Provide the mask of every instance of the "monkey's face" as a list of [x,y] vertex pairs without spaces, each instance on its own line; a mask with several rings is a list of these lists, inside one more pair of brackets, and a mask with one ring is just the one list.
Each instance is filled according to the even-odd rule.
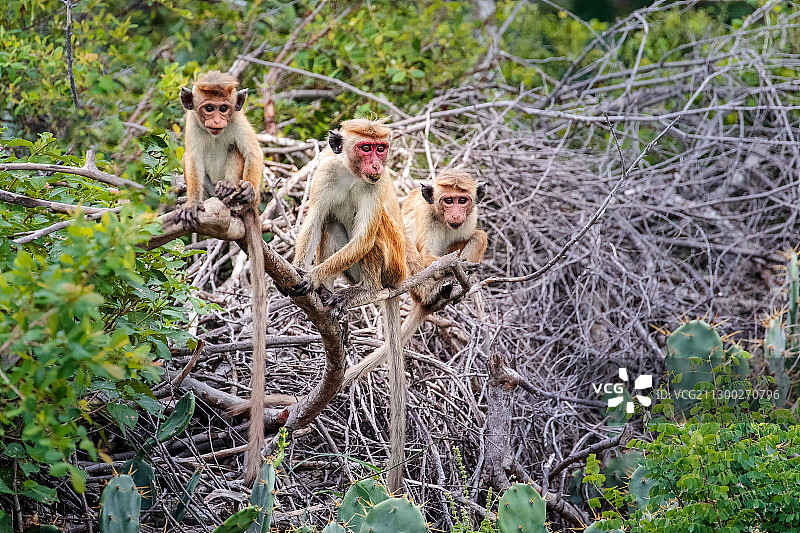
[[201,121],[209,133],[215,136],[219,135],[227,126],[231,116],[234,112],[235,108],[234,104],[229,99],[206,99],[197,106],[196,111]]
[[440,215],[445,222],[453,229],[458,229],[466,220],[473,208],[474,202],[471,195],[462,192],[450,191],[445,191],[439,198],[437,203]]
[[384,170],[384,162],[387,155],[389,146],[388,142],[371,139],[367,140],[361,140],[353,144],[350,155],[351,168],[353,172],[369,183],[377,183],[382,175]]

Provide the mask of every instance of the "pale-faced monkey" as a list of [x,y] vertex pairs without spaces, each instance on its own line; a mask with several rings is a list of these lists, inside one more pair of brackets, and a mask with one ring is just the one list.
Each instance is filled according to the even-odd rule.
[[476,206],[484,198],[486,185],[482,182],[476,183],[468,172],[461,170],[445,170],[436,177],[433,185],[424,183],[420,189],[414,189],[403,202],[402,213],[407,235],[415,244],[422,257],[425,267],[439,257],[458,250],[462,259],[475,263],[482,261],[487,245],[487,236],[485,232],[477,229],[478,211]]
[[[383,288],[396,286],[407,276],[406,243],[400,210],[393,183],[384,166],[390,143],[390,129],[378,121],[356,119],[342,122],[340,132],[329,133],[329,147],[324,151],[311,185],[308,210],[296,242],[294,265],[307,270],[316,256],[316,264],[296,290],[300,292],[319,289],[323,284],[330,289],[336,276],[342,273],[353,286],[334,295],[337,308],[346,309],[347,303],[360,293],[374,294]],[[400,345],[400,318],[398,301],[394,298],[382,302],[385,344],[389,357],[390,387],[390,444],[388,486],[391,491],[402,489],[406,420],[406,384],[403,354]]]
[[[409,253],[409,264],[413,274],[442,256],[458,250],[462,259],[472,263],[480,263],[483,259],[487,245],[487,233],[477,228],[478,212],[477,205],[484,197],[486,185],[482,182],[476,183],[468,172],[461,170],[445,170],[436,177],[433,185],[425,184],[411,192],[402,204],[402,214],[408,238],[418,248]],[[410,292],[415,302],[412,309],[401,327],[401,346],[405,346],[428,315],[435,311],[449,298],[453,286],[450,280],[443,282],[431,279],[418,286]],[[381,365],[387,356],[387,348],[381,347],[355,365],[347,369],[343,383],[344,387]]]
[[203,210],[202,200],[215,195],[228,206],[240,208],[239,214],[245,226],[248,252],[251,263],[253,338],[253,356],[251,386],[249,442],[247,451],[245,481],[249,483],[256,479],[261,467],[261,453],[264,443],[264,414],[267,305],[262,233],[258,210],[264,165],[262,152],[254,130],[242,110],[248,90],[237,91],[238,81],[234,76],[211,70],[196,81],[192,90],[184,87],[181,91],[181,101],[186,110],[185,145],[183,163],[188,199],[187,204],[177,212],[178,219],[188,228],[197,227],[198,212]]

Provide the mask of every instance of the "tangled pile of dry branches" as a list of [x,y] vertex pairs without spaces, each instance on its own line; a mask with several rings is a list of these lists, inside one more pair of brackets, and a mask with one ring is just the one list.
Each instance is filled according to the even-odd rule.
[[[610,448],[629,436],[606,424],[604,405],[590,385],[613,380],[620,366],[635,374],[660,373],[664,329],[674,328],[682,316],[727,319],[725,330],[745,342],[762,336],[760,319],[779,302],[778,252],[797,245],[800,191],[796,80],[781,76],[781,68],[800,69],[800,55],[786,51],[799,39],[797,15],[769,18],[774,2],[767,2],[736,30],[668,52],[660,63],[625,65],[616,52],[635,33],[647,47],[649,21],[663,6],[639,10],[595,38],[562,78],[545,87],[506,87],[492,57],[474,84],[440,93],[413,117],[387,106],[396,134],[390,166],[401,195],[444,168],[462,165],[490,185],[480,218],[491,239],[485,264],[469,298],[432,316],[406,350],[410,377],[408,490],[415,501],[423,502],[434,527],[450,526],[448,501],[483,514],[487,487],[500,487],[512,477],[531,480],[548,493],[553,525],[572,526],[588,517],[589,509],[564,502],[569,475],[583,463],[569,458],[601,440]],[[178,351],[157,394],[163,399],[180,397],[182,387],[194,388],[203,400],[185,436],[156,449],[160,505],[150,512],[165,514],[198,463],[206,466],[188,522],[175,528],[193,531],[192,523],[217,523],[246,493],[239,481],[248,420],[227,418],[222,408],[232,395],[248,397],[251,328],[245,254],[231,241],[208,238],[191,245],[203,250],[187,273],[200,296],[220,305],[220,311],[197,318],[190,328],[204,344],[194,353]],[[334,396],[318,415],[294,424],[277,498],[277,524],[325,521],[330,516],[335,492],[384,463],[387,447],[385,370],[377,370]],[[270,291],[267,387],[279,422],[282,409],[319,386],[331,354],[307,314],[276,290]],[[266,179],[272,197],[262,219],[275,255],[290,260],[320,143],[263,136],[269,161]],[[350,311],[346,364],[353,364],[380,344],[379,312],[371,305]],[[111,475],[110,466],[86,465],[92,486]],[[256,68],[287,68],[244,56]],[[635,419],[627,431],[643,431]],[[304,79],[296,69],[285,75]],[[598,59],[582,67],[591,53]],[[117,466],[129,457],[114,456]]]

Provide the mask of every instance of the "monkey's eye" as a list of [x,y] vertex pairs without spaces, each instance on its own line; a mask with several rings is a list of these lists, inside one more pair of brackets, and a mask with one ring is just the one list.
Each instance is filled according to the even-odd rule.
[[209,104],[204,107],[205,111],[211,113],[209,112],[213,112],[215,108],[214,107],[214,106]]
[[370,152],[372,148],[371,145],[367,144],[363,144],[365,145],[361,145],[361,150],[366,153]]
[[376,148],[377,151],[379,152],[383,152],[386,150],[387,146],[385,145],[378,145]]
[[219,111],[223,113],[228,112],[226,111],[230,108],[226,105],[222,105],[219,107]]
[[462,205],[467,204],[467,198],[461,197],[458,199],[458,203]]
[[445,204],[451,205],[454,203],[454,199],[451,197],[447,197],[443,199],[443,200]]

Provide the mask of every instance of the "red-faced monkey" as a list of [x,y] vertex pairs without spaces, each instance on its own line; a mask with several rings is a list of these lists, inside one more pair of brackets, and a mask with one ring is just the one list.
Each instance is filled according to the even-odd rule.
[[[390,129],[378,121],[356,119],[342,122],[340,132],[329,133],[329,144],[313,177],[310,193],[308,210],[296,242],[294,265],[307,270],[316,256],[316,264],[296,290],[302,292],[326,286],[330,289],[336,276],[342,273],[353,286],[334,295],[335,307],[345,309],[349,300],[360,293],[374,294],[383,288],[396,286],[407,276],[406,243],[399,206],[392,181],[384,166],[390,143]],[[403,355],[400,345],[400,324],[399,305],[395,298],[383,302],[385,346],[390,358],[390,443],[388,487],[393,491],[402,488],[405,437],[406,385]]]
[[196,81],[192,90],[184,87],[181,91],[181,101],[187,111],[183,163],[188,199],[187,204],[177,212],[178,218],[187,228],[196,227],[198,220],[198,211],[203,210],[202,199],[215,196],[231,207],[241,207],[240,214],[245,226],[247,244],[251,265],[253,336],[253,355],[251,387],[249,442],[247,451],[245,479],[248,484],[257,478],[261,465],[261,453],[264,443],[264,414],[267,304],[261,224],[258,211],[263,170],[263,154],[253,128],[242,110],[248,90],[237,91],[238,81],[234,76],[211,70]]
[[[409,264],[419,263],[413,270],[420,270],[447,253],[459,251],[461,259],[474,263],[480,263],[483,259],[487,245],[487,234],[477,228],[478,212],[477,205],[485,195],[485,182],[478,183],[464,170],[445,170],[437,176],[433,185],[423,184],[420,189],[414,189],[403,202],[402,213],[408,238],[416,245],[418,255],[409,252]],[[429,280],[412,290],[411,294],[415,301],[411,312],[402,325],[401,334],[401,346],[405,346],[428,315],[450,296],[452,282],[448,280],[444,283],[434,280]],[[387,355],[386,347],[381,347],[357,364],[347,369],[343,386],[368,373],[383,363]]]

